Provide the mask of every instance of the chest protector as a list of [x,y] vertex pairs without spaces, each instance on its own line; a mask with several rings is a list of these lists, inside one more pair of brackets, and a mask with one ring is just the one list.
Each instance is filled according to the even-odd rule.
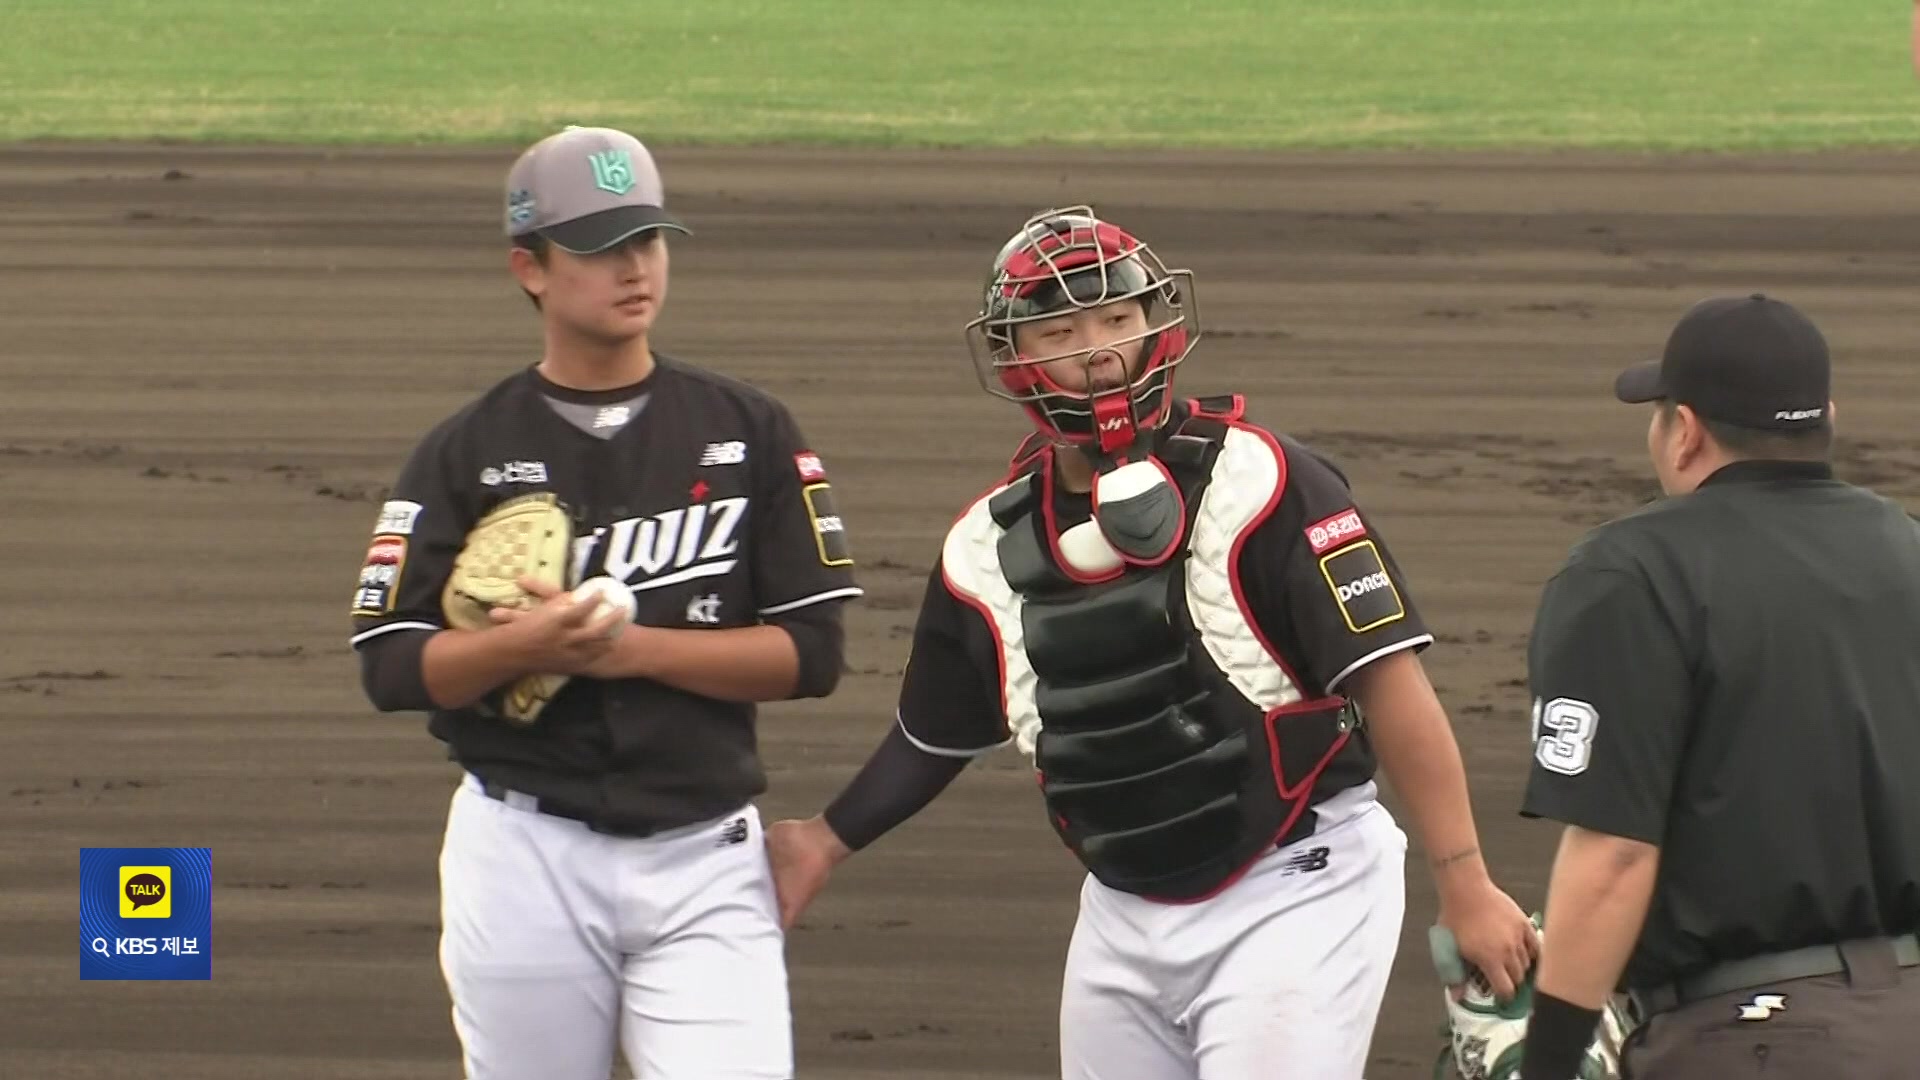
[[[1016,744],[1034,763],[1050,819],[1060,838],[1099,881],[1118,890],[1172,902],[1199,900],[1224,888],[1277,843],[1291,843],[1313,831],[1312,805],[1330,794],[1315,783],[1358,728],[1358,712],[1342,697],[1306,699],[1290,664],[1267,644],[1247,608],[1236,561],[1248,535],[1274,512],[1286,484],[1285,452],[1267,432],[1239,422],[1243,404],[1238,397],[1194,401],[1191,415],[1148,462],[1170,481],[1163,493],[1103,507],[1102,495],[1130,485],[1096,486],[1094,520],[1060,532],[1051,507],[1052,457],[1046,451],[1016,465],[1012,479],[974,504],[950,532],[942,554],[950,589],[987,615],[998,637],[1004,707]],[[1086,558],[1090,546],[1108,557]]]

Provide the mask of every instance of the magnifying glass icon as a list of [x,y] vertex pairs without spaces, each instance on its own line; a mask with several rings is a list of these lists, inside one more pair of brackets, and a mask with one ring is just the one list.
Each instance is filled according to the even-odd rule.
[[97,953],[102,956],[111,957],[111,953],[109,949],[107,940],[103,937],[95,937],[91,943],[91,948]]

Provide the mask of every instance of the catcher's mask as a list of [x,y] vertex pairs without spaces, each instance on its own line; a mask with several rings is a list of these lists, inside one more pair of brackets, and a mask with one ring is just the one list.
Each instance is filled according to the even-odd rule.
[[[1083,205],[1045,211],[1033,217],[1002,247],[993,264],[980,313],[966,325],[966,334],[977,375],[987,392],[1020,404],[1043,435],[1055,441],[1081,446],[1105,455],[1115,455],[1166,420],[1171,403],[1172,369],[1187,357],[1200,333],[1191,271],[1169,269],[1148,246]],[[1023,355],[1015,344],[1018,325],[1130,299],[1139,303],[1146,315],[1146,330],[1095,349],[1039,356]],[[1079,391],[1068,390],[1046,372],[1046,364],[1077,356],[1086,364],[1094,353],[1140,340],[1141,358],[1123,386]]]

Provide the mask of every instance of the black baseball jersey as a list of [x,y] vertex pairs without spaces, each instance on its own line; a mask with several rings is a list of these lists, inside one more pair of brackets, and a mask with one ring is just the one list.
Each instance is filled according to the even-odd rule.
[[[1353,672],[1375,659],[1405,648],[1423,649],[1433,641],[1377,526],[1358,508],[1344,477],[1327,461],[1293,439],[1277,437],[1286,459],[1286,484],[1273,513],[1252,529],[1240,553],[1237,578],[1253,622],[1308,698],[1336,693]],[[999,643],[987,618],[950,591],[938,561],[927,584],[899,699],[899,723],[909,738],[927,752],[962,756],[983,753],[1010,738],[1001,696]],[[1330,769],[1327,783],[1335,787],[1365,781],[1375,767],[1363,729]],[[1091,518],[1091,497],[1056,489],[1047,494],[1060,531]]]
[[1834,479],[1824,464],[1740,461],[1717,472],[1692,495],[1667,499],[1589,533],[1543,590],[1529,652],[1534,760],[1522,812],[1662,847],[1660,874],[1646,924],[1620,987],[1644,989],[1744,956],[1920,928],[1920,528],[1896,503]]
[[[632,587],[638,624],[692,630],[749,626],[858,596],[846,532],[822,463],[780,401],[750,386],[663,356],[644,383],[621,390],[583,393],[554,385],[529,366],[435,427],[414,450],[381,512],[352,603],[353,643],[359,648],[385,634],[442,630],[441,594],[465,537],[478,518],[504,499],[550,491],[570,510],[575,531],[570,582],[608,574]],[[731,810],[764,790],[750,705],[709,699],[650,681],[574,678],[529,727],[498,719],[492,697],[471,708],[431,712],[429,730],[448,743],[450,756],[481,777],[536,796],[601,809],[614,821],[669,828]]]

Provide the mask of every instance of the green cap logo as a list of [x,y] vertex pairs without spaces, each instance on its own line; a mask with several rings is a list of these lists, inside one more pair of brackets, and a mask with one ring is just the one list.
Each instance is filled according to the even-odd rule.
[[617,196],[624,196],[633,188],[635,181],[629,151],[622,149],[610,149],[589,155],[589,161],[593,170],[596,186]]

